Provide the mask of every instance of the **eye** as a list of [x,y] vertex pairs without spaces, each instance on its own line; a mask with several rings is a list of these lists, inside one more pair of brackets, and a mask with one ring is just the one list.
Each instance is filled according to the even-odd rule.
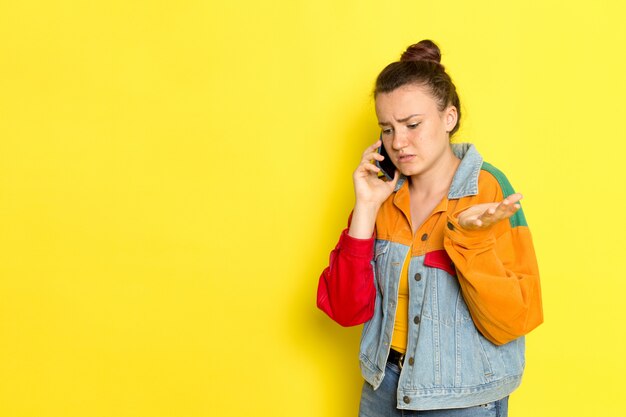
[[388,135],[392,133],[394,129],[388,128],[382,130],[383,135]]
[[410,129],[414,129],[417,128],[420,124],[422,122],[416,122],[418,123],[413,123],[406,126]]

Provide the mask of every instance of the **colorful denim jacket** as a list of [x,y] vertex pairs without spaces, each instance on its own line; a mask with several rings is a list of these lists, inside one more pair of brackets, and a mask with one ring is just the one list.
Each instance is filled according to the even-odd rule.
[[331,262],[322,275],[318,292],[318,306],[342,325],[351,325],[365,321],[361,338],[359,359],[363,378],[376,389],[383,380],[394,327],[399,282],[403,265],[410,251],[408,270],[409,297],[407,350],[397,389],[397,407],[403,409],[441,409],[467,407],[497,400],[507,396],[520,384],[525,364],[525,335],[543,321],[538,270],[531,238],[522,210],[486,230],[466,231],[458,225],[456,215],[474,204],[499,201],[514,192],[505,175],[484,161],[471,144],[452,144],[453,151],[461,160],[447,195],[414,234],[411,229],[408,184],[401,178],[394,192],[381,207],[377,216],[375,237],[368,241],[351,238],[345,231],[331,256]]

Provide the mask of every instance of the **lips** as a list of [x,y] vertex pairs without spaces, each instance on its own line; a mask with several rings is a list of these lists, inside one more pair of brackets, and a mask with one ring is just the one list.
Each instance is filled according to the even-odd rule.
[[414,160],[415,155],[400,155],[402,156],[398,156],[398,163],[410,162],[413,158]]

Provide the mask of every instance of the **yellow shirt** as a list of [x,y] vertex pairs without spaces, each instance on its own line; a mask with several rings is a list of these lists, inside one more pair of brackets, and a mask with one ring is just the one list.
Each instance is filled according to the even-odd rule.
[[405,259],[401,273],[398,288],[397,308],[396,313],[393,333],[392,335],[391,348],[399,352],[404,353],[406,352],[407,341],[408,323],[409,294],[408,277],[408,269],[410,262],[412,250],[409,250]]

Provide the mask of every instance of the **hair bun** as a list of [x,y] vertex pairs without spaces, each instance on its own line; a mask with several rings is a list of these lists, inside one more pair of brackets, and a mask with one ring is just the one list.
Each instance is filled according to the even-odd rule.
[[440,64],[441,58],[441,53],[439,48],[433,41],[429,40],[423,40],[419,42],[408,47],[401,57],[400,61],[431,61]]

